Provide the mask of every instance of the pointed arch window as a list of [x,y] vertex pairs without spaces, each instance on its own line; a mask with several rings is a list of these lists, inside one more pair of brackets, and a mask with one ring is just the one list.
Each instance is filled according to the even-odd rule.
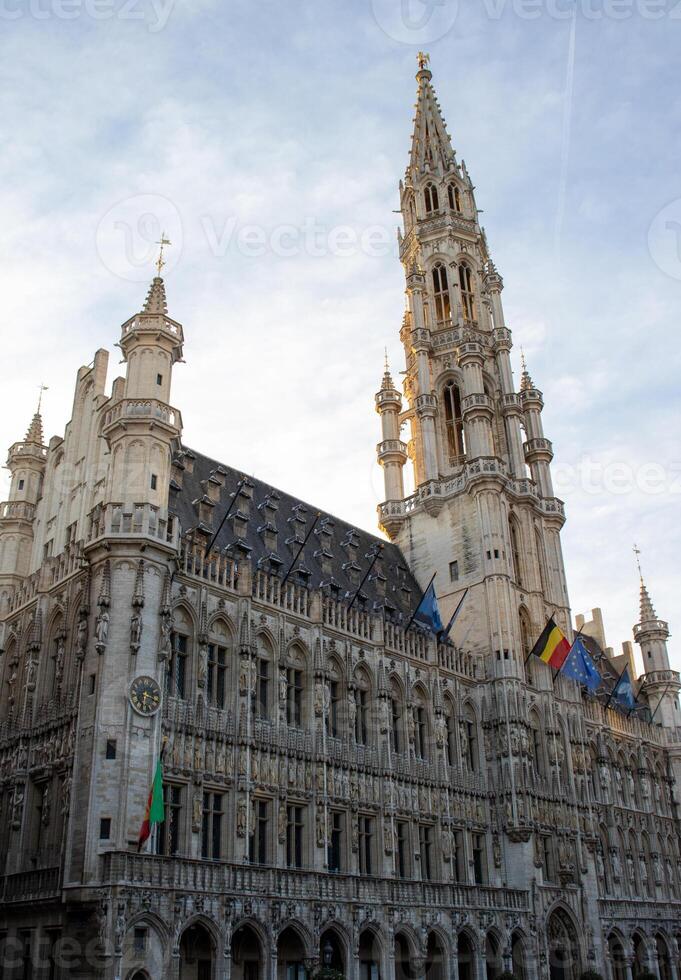
[[403,752],[402,725],[402,719],[403,713],[401,693],[394,681],[391,685],[390,696],[390,705],[391,717],[390,732],[391,748],[393,752],[398,753]]
[[447,437],[447,446],[450,466],[458,465],[465,455],[465,446],[460,387],[454,381],[450,381],[445,386],[443,394],[445,413],[445,422]]
[[540,581],[542,592],[546,598],[547,592],[548,576],[547,578],[546,555],[544,545],[539,528],[535,526],[535,540],[537,553]]
[[424,196],[425,210],[427,214],[431,214],[439,209],[439,202],[437,189],[435,185],[430,183],[424,188]]
[[461,745],[463,760],[468,771],[473,772],[477,771],[478,765],[477,722],[473,710],[470,705],[466,705],[464,709],[460,732],[461,736]]
[[446,727],[445,732],[445,751],[447,763],[450,767],[456,766],[456,739],[452,703],[447,703],[445,709],[445,723]]
[[451,209],[459,213],[462,211],[460,190],[456,184],[448,184],[448,201],[450,209]]
[[462,263],[459,267],[459,282],[462,306],[464,319],[469,322],[474,321],[474,299],[473,276],[472,271],[468,265]]
[[521,561],[521,545],[520,530],[516,518],[513,515],[509,520],[509,524],[513,570],[513,575],[517,584],[523,586],[523,581]]
[[432,270],[432,274],[436,319],[439,324],[451,320],[451,308],[450,297],[446,267],[441,263],[437,263]]

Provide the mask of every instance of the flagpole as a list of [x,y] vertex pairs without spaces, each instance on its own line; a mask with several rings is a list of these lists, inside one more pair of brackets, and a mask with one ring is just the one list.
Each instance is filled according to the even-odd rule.
[[352,599],[348,606],[348,613],[355,601],[367,579],[378,557],[384,546],[380,541],[377,545],[376,551],[368,568],[363,578],[354,594]]
[[659,700],[654,712],[653,713],[650,720],[650,724],[652,724],[654,718],[664,698],[668,692],[671,683],[668,683],[662,695]]
[[310,529],[300,547],[292,563],[282,581],[280,586],[280,590],[282,589],[296,564],[311,535],[314,530],[321,515],[321,513],[317,512],[315,519]]
[[230,515],[235,504],[238,498],[239,492],[245,482],[245,478],[242,477],[237,484],[229,506],[217,530],[206,547],[204,557],[207,557],[213,545],[217,539],[226,521]]
[[628,668],[629,664],[627,663],[618,678],[617,681],[609,695],[603,710],[607,709],[615,693],[624,674]]
[[435,572],[432,577],[426,588],[423,592],[414,612],[411,617],[407,626],[405,629],[405,634],[411,626],[423,600],[434,581],[437,572]]
[[446,628],[442,633],[442,640],[448,640],[449,633],[470,589],[471,588],[466,588],[466,589],[455,609]]

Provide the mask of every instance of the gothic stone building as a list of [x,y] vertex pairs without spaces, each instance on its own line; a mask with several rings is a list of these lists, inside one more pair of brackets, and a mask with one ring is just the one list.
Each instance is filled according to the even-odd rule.
[[[680,676],[668,666],[667,624],[656,616],[644,586],[635,640],[641,647],[647,720],[614,709],[526,655],[550,614],[572,635],[560,537],[565,512],[551,486],[552,447],[542,428],[542,395],[525,371],[516,391],[501,297],[503,282],[490,257],[468,173],[453,149],[423,61],[409,164],[400,188],[407,304],[401,331],[406,361],[404,403],[387,369],[375,401],[383,432],[378,452],[387,494],[378,516],[387,539],[375,537],[182,444],[182,417],[171,401],[172,374],[183,350],[183,326],[168,315],[164,281],[154,278],[142,310],[124,323],[119,341],[127,372],[106,391],[107,352],[78,371],[72,417],[63,436],[44,442],[40,415],[9,452],[10,494],[0,508],[0,932],[2,977],[125,980],[302,980],[325,966],[353,980],[490,980],[507,969],[523,980],[575,980],[589,967],[611,980],[631,980],[647,969],[665,980],[681,977],[681,858],[677,784],[681,776]],[[469,589],[452,645],[408,623],[433,571],[444,620]],[[135,846],[155,765],[163,740],[165,819],[141,853]],[[606,656],[600,660],[606,694],[617,675]],[[402,474],[409,459],[417,490],[406,496]]]

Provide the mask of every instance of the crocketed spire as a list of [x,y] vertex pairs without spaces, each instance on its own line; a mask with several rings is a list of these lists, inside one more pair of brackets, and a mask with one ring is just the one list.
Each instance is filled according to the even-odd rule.
[[409,171],[413,177],[426,171],[445,173],[456,166],[455,154],[438,101],[431,83],[432,72],[426,67],[430,58],[420,52],[419,57],[419,70],[416,75],[418,87],[410,155]]
[[641,577],[640,590],[640,622],[644,623],[657,620],[657,616],[647,589],[643,580]]
[[40,413],[36,412],[32,419],[26,434],[25,442],[41,446],[43,445],[43,431],[42,418]]
[[160,316],[164,316],[168,314],[167,302],[164,281],[160,276],[155,276],[152,281],[141,313],[146,314]]
[[521,350],[521,365],[522,369],[520,390],[522,391],[534,389],[534,384],[528,371],[524,351]]
[[390,372],[388,359],[387,348],[385,348],[384,367],[384,373],[381,386],[381,390],[390,390],[394,389],[394,384]]

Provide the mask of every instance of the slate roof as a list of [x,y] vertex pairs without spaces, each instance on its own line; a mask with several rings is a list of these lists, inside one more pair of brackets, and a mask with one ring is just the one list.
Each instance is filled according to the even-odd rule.
[[[327,591],[340,599],[350,600],[360,586],[378,545],[383,547],[354,604],[361,609],[376,612],[384,611],[387,619],[406,626],[421,597],[421,590],[398,547],[254,477],[246,477],[246,483],[211,548],[238,560],[250,557],[254,570],[260,568],[283,577],[296,560],[289,579]],[[173,465],[182,469],[182,483],[170,480],[169,511],[179,519],[183,536],[190,532],[206,545],[221,525],[243,473],[184,446],[173,458]],[[212,502],[209,490],[221,483],[218,501]],[[318,520],[297,560],[296,556],[319,513]]]

